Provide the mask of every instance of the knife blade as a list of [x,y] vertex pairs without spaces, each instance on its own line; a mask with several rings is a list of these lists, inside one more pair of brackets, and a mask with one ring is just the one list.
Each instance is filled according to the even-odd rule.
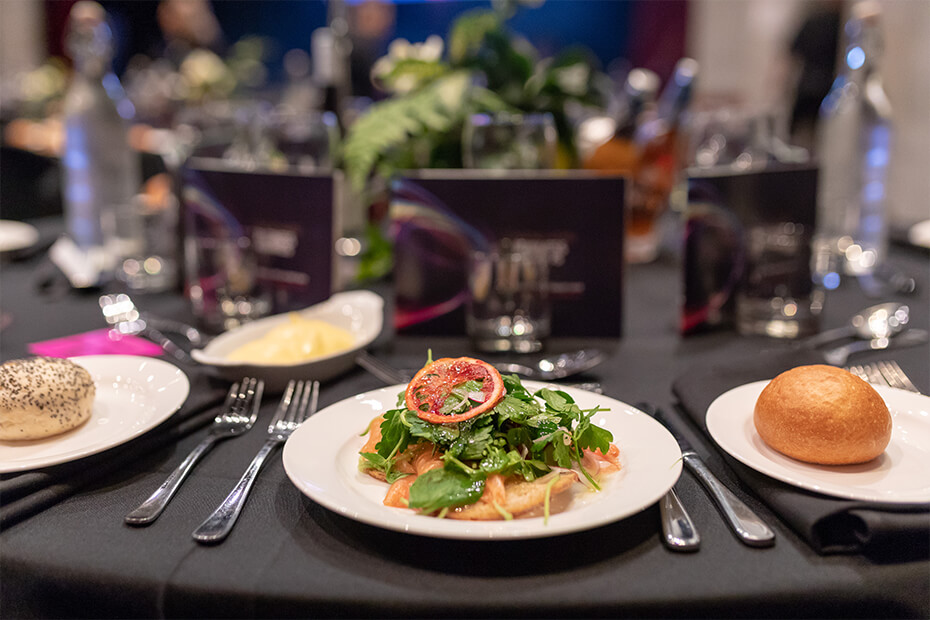
[[681,448],[683,463],[695,476],[710,496],[732,530],[741,542],[751,547],[767,547],[775,544],[775,534],[756,513],[741,500],[715,476],[685,438],[675,429],[674,424],[658,409],[655,416],[675,438]]

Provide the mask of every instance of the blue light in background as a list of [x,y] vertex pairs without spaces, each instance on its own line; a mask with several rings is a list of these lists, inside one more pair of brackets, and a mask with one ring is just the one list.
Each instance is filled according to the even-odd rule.
[[86,170],[89,166],[89,162],[85,151],[78,147],[72,147],[70,149],[66,147],[63,159],[64,166],[71,170]]
[[868,202],[878,201],[882,200],[884,193],[884,184],[880,181],[870,181],[863,188],[863,199]]
[[861,47],[856,46],[847,51],[846,58],[846,62],[850,69],[859,69],[864,64],[865,58],[865,54]]
[[823,286],[828,290],[835,290],[839,286],[840,282],[840,277],[838,273],[834,272],[831,272],[824,275],[823,280]]
[[870,148],[866,155],[867,165],[871,168],[878,168],[886,166],[888,164],[889,156],[887,147],[883,145]]
[[91,199],[91,190],[89,184],[86,182],[80,182],[69,185],[66,189],[66,194],[69,201],[76,206],[81,205],[80,211],[83,211],[90,208],[88,204]]
[[879,232],[883,229],[884,223],[883,217],[879,215],[869,215],[862,218],[860,225],[861,228],[864,233],[874,233]]

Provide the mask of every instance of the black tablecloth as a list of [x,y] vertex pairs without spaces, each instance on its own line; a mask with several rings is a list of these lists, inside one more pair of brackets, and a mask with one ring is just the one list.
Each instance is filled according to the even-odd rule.
[[[676,486],[703,537],[699,553],[674,553],[662,546],[656,505],[618,522],[589,531],[548,539],[505,542],[469,542],[434,539],[381,530],[328,511],[301,494],[287,479],[278,454],[266,466],[234,531],[221,546],[200,547],[189,535],[229,491],[265,438],[259,431],[219,444],[202,462],[161,517],[146,529],[125,526],[122,517],[148,496],[206,432],[198,428],[87,475],[81,485],[0,532],[0,602],[4,617],[91,617],[482,616],[559,616],[930,617],[930,567],[924,558],[820,555],[760,501],[694,425],[684,431],[718,476],[770,523],[778,537],[775,547],[758,550],[741,545],[724,524],[710,500],[690,474],[684,473]],[[673,405],[672,380],[696,365],[706,367],[768,349],[785,349],[786,343],[719,332],[682,339],[676,333],[678,281],[675,261],[628,268],[626,336],[618,343],[596,342],[611,349],[611,358],[584,378],[601,382],[607,394],[630,403],[645,401],[668,408]],[[14,321],[0,333],[0,357],[5,360],[25,354],[27,343],[100,326],[96,295],[33,288],[38,259],[3,265],[0,304]],[[472,354],[465,339],[397,337],[384,339],[375,352],[397,366],[416,367],[431,347],[434,356]],[[377,379],[356,369],[322,387],[321,407],[380,386]],[[898,249],[895,258],[922,278],[922,289],[912,301],[915,326],[928,327],[927,254]],[[853,285],[830,294],[824,327],[836,326],[856,308],[870,304]],[[896,351],[895,357],[925,393],[930,389],[927,347]],[[190,319],[186,305],[178,296],[160,294],[144,301],[152,311]],[[267,420],[276,404],[273,398],[264,403],[261,420]]]

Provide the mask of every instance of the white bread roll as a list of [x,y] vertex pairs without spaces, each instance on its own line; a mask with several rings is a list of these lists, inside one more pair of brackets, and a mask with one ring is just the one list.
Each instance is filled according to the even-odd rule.
[[26,440],[39,439],[63,433],[84,423],[90,417],[95,394],[95,386],[87,370],[67,359],[37,357],[10,361],[0,365],[0,440]]
[[794,368],[777,376],[764,388],[755,405],[754,414],[755,427],[763,441],[774,449],[795,459],[816,464],[835,465],[862,463],[873,459],[882,454],[890,441],[892,430],[892,417],[881,396],[865,381],[840,368],[823,365],[812,365]]

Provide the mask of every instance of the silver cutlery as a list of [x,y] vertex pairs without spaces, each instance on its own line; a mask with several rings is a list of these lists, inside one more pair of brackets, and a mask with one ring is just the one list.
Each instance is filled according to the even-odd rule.
[[[366,351],[363,351],[357,355],[355,360],[357,364],[388,385],[405,384],[409,382],[412,377],[412,373],[400,370],[392,366],[373,356]],[[603,389],[600,383],[594,382],[582,382],[584,383],[571,384],[568,386],[600,394],[603,394]]]
[[571,387],[599,394],[605,393],[601,384],[597,382],[584,382],[582,383],[568,384],[569,387]]
[[673,435],[681,447],[683,463],[696,477],[711,497],[727,523],[740,541],[749,546],[756,547],[767,547],[775,544],[775,534],[754,511],[718,480],[684,438],[678,434],[665,418],[658,411],[656,417]]
[[201,543],[212,544],[221,542],[229,534],[240,514],[251,489],[265,461],[275,448],[284,443],[306,418],[315,413],[318,407],[319,381],[308,382],[291,380],[268,427],[268,438],[232,491],[221,504],[192,534],[194,539]]
[[919,389],[916,387],[897,362],[889,360],[850,366],[845,369],[870,383],[878,385],[886,385],[890,387],[907,390],[916,393],[920,393]]
[[[699,550],[700,544],[700,537],[689,515],[673,487],[666,494],[659,503],[661,523],[663,534],[663,542],[670,550],[687,552]],[[656,409],[647,403],[638,403],[637,408],[651,416],[656,417]]]
[[799,344],[806,348],[816,348],[832,342],[846,338],[858,338],[864,340],[873,340],[879,338],[889,338],[895,336],[905,328],[909,320],[909,306],[895,302],[889,302],[871,306],[860,311],[853,315],[844,326],[826,331],[803,340]]
[[404,373],[374,356],[363,350],[355,358],[356,363],[364,369],[388,385],[401,384],[407,384],[413,376]]
[[677,551],[697,551],[700,546],[700,537],[689,515],[685,509],[673,487],[666,494],[659,503],[663,534],[663,541],[668,548]]
[[150,524],[158,518],[201,457],[220,440],[241,435],[251,429],[255,423],[262,398],[264,383],[253,378],[245,378],[239,383],[235,383],[230,389],[223,407],[214,420],[209,433],[176,468],[149,498],[125,517],[125,523],[132,525],[141,526]]
[[196,328],[181,322],[157,317],[140,311],[130,296],[124,293],[106,294],[99,297],[98,303],[106,321],[117,335],[137,335],[150,339],[179,361],[192,362],[190,354],[166,336],[165,332],[177,334],[184,338],[193,346],[200,346],[206,343],[207,337]]
[[907,295],[915,294],[919,282],[913,276],[898,269],[884,261],[873,273],[856,276],[861,289],[868,297],[876,298],[902,294]]
[[836,366],[843,366],[851,355],[862,352],[914,346],[926,343],[930,338],[930,333],[921,329],[909,329],[892,338],[879,338],[867,341],[858,341],[823,351],[824,360],[829,364]]
[[[497,362],[492,364],[501,372],[518,374],[531,379],[538,379],[547,381],[564,378],[590,369],[601,363],[605,358],[604,352],[594,349],[584,349],[541,359],[532,366],[526,364]],[[363,350],[356,358],[356,363],[387,383],[407,383],[412,377],[412,373],[405,372],[394,368]]]
[[580,350],[540,359],[533,366],[517,363],[492,363],[501,372],[520,374],[528,378],[547,381],[560,379],[589,370],[603,362],[606,357],[602,351],[595,349],[582,349]]

